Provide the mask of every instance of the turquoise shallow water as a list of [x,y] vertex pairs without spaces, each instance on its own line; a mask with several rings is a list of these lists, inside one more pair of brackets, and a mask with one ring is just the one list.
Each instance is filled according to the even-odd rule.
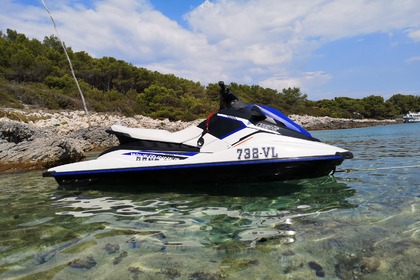
[[128,189],[121,186],[113,189],[58,189],[54,180],[41,177],[42,171],[0,175],[0,279],[318,279],[420,279],[420,123],[358,129],[312,132],[323,141],[352,150],[356,158],[344,162],[338,171],[335,175],[316,179],[272,183],[207,187],[198,185],[174,190],[169,186],[160,189],[147,187],[141,190]]

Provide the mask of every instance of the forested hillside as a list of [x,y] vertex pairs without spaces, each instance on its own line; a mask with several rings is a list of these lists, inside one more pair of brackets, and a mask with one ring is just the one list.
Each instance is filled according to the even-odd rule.
[[[71,59],[77,77],[85,97],[89,111],[106,112],[118,112],[127,116],[139,114],[156,118],[168,118],[172,120],[192,120],[204,117],[218,107],[218,80],[207,86],[169,74],[164,74],[135,66],[112,57],[94,58],[85,52],[75,52],[68,46],[67,51]],[[6,33],[0,30],[0,106],[4,107],[23,108],[27,106],[50,109],[83,109],[81,98],[70,71],[68,62],[60,42],[56,36],[45,37],[43,41],[28,38],[14,30],[7,29]],[[229,87],[239,98],[248,103],[257,103],[277,108],[288,114],[306,114],[316,116],[325,116],[351,118],[374,118],[379,119],[399,117],[409,111],[420,111],[420,96],[396,94],[387,100],[380,96],[370,96],[360,99],[338,97],[331,100],[310,101],[306,94],[302,93],[299,88],[289,88],[279,91],[254,85],[250,86],[231,83]]]

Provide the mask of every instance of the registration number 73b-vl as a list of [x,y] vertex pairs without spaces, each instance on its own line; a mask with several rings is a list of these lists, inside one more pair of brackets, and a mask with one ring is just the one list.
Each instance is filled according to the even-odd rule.
[[278,158],[278,154],[275,149],[275,147],[256,147],[252,148],[237,148],[236,151],[237,149],[238,160],[257,159]]

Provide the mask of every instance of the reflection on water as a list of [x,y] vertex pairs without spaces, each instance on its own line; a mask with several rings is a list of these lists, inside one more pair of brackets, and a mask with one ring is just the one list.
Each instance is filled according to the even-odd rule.
[[[300,232],[294,228],[297,221],[309,216],[316,216],[329,211],[357,207],[347,199],[355,194],[355,190],[350,188],[344,183],[337,182],[333,177],[277,183],[238,185],[228,185],[169,188],[143,187],[139,189],[118,187],[118,191],[104,187],[92,189],[55,189],[52,182],[39,181],[37,173],[29,173],[24,176],[8,175],[2,179],[3,185],[0,200],[6,207],[2,208],[0,259],[0,273],[4,272],[4,276],[24,275],[38,269],[42,266],[44,270],[58,264],[67,264],[76,256],[88,252],[95,257],[101,251],[113,251],[128,255],[127,250],[139,250],[144,254],[191,252],[201,254],[207,250],[244,250],[261,246],[269,240],[277,245],[294,243]],[[16,193],[15,189],[23,185],[19,178],[30,178],[38,185]],[[96,257],[92,259],[83,259],[75,266],[88,267],[97,265],[98,261]]]
[[341,172],[332,177],[273,183],[208,186],[204,185],[130,188],[121,186],[78,189],[58,189],[52,178],[41,178],[41,172],[30,172],[18,174],[2,174],[0,180],[0,279],[251,279],[315,279],[321,276],[330,279],[419,279],[420,256],[420,203],[418,158],[420,147],[417,137],[420,127],[390,126],[392,127],[318,132],[314,136],[331,143],[350,148],[356,156],[354,160],[346,161],[343,167],[355,171],[349,173]]
[[[311,215],[317,215],[321,212],[339,208],[346,208],[355,206],[347,202],[347,198],[353,195],[354,191],[342,183],[337,183],[335,179],[330,177],[314,180],[305,180],[286,183],[276,183],[254,184],[243,186],[237,185],[188,187],[179,187],[171,192],[162,186],[156,194],[156,186],[148,188],[143,187],[135,193],[133,188],[124,189],[127,194],[121,196],[121,187],[119,193],[107,192],[105,197],[103,192],[83,192],[83,195],[69,196],[67,192],[56,193],[52,204],[55,209],[64,209],[55,213],[57,215],[68,215],[79,218],[101,215],[106,215],[104,222],[109,221],[109,215],[118,217],[119,227],[135,230],[144,230],[158,232],[174,230],[175,225],[183,230],[188,229],[195,235],[200,231],[200,235],[206,236],[203,244],[212,245],[234,240],[251,242],[253,247],[257,241],[285,237],[285,242],[293,242],[295,233],[293,226],[293,218]],[[112,223],[107,228],[111,228],[116,225]],[[124,219],[124,227],[120,224]],[[98,217],[93,220],[98,223]],[[125,199],[126,195],[131,199]]]

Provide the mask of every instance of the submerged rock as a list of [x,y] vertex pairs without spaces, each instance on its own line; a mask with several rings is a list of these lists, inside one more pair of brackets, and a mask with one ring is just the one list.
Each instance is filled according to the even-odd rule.
[[128,253],[126,251],[122,251],[124,252],[121,252],[118,256],[113,259],[113,264],[116,265],[120,263],[124,258],[128,256]]
[[117,244],[115,244],[107,243],[104,249],[105,249],[105,250],[108,254],[112,254],[116,253],[120,250],[120,246]]
[[416,242],[419,243],[420,243],[420,229],[419,229],[415,231],[414,231],[412,235],[411,234],[411,239]]
[[342,279],[362,279],[364,275],[373,273],[377,271],[381,265],[381,260],[377,258],[369,256],[370,257],[353,254],[347,256],[338,256],[337,258],[338,262],[335,267],[336,276]]
[[89,256],[84,258],[78,259],[75,260],[70,263],[69,264],[70,267],[78,269],[89,269],[95,266],[96,265],[96,261],[95,260],[92,256]]
[[37,265],[39,265],[47,262],[55,256],[58,251],[59,250],[54,249],[54,250],[47,251],[43,251],[38,253],[34,256],[33,262]]
[[360,268],[362,273],[372,273],[376,271],[379,267],[380,265],[380,261],[377,259],[372,257],[370,258],[364,258],[362,259]]
[[316,276],[320,277],[324,277],[325,275],[325,273],[322,267],[322,266],[317,263],[313,261],[312,261],[308,263],[308,265],[311,269],[315,270],[315,272]]
[[222,278],[219,275],[215,274],[208,273],[202,272],[196,272],[189,275],[188,279],[195,280],[216,280]]

